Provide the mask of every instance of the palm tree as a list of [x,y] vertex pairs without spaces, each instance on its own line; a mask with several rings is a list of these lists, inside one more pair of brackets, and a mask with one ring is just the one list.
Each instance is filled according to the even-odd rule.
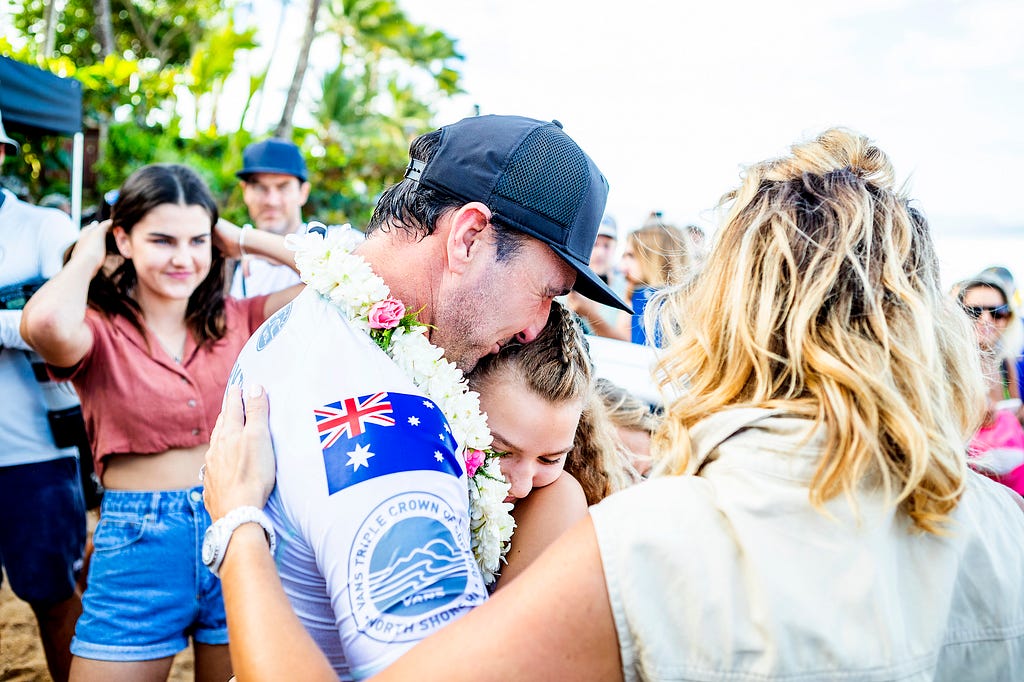
[[96,24],[96,37],[100,45],[100,57],[103,58],[114,53],[115,47],[112,24],[110,0],[93,0],[93,6]]
[[312,43],[316,35],[316,25],[322,0],[310,0],[309,9],[301,47],[281,118],[275,131],[275,136],[284,139],[290,139],[293,125],[292,120],[300,91],[308,65],[308,59]]

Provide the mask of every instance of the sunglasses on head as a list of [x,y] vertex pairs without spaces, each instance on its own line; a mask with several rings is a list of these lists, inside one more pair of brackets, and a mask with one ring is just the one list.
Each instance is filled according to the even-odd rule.
[[999,321],[1008,319],[1011,315],[1010,305],[1004,304],[999,306],[975,306],[963,305],[964,311],[973,319],[979,319],[984,312],[988,312],[992,319]]

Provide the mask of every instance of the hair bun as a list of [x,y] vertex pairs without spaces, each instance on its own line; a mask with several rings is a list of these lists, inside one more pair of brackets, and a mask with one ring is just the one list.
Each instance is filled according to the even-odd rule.
[[794,145],[791,149],[793,155],[770,162],[765,176],[768,180],[786,182],[807,174],[820,175],[846,171],[881,189],[894,190],[895,174],[888,156],[867,137],[843,128],[831,128],[810,141]]

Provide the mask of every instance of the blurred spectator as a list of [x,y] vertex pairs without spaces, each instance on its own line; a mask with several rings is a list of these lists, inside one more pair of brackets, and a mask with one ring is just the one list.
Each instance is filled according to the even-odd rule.
[[39,206],[58,209],[71,216],[71,203],[68,197],[59,193],[51,193],[44,196],[38,203]]
[[[70,643],[81,604],[75,581],[82,562],[86,534],[85,509],[76,450],[64,437],[63,426],[77,409],[77,396],[49,381],[40,361],[18,332],[25,301],[43,281],[60,271],[64,250],[77,236],[70,219],[59,211],[30,205],[8,190],[0,190],[0,349],[0,389],[5,407],[0,412],[0,559],[14,593],[30,605],[37,620],[50,674],[56,680],[68,680],[71,659]],[[19,152],[19,145],[6,134],[0,119],[0,161]]]
[[651,410],[651,406],[642,401],[628,391],[605,378],[598,378],[595,383],[595,387],[603,402],[607,413],[634,468],[641,476],[646,477],[650,470],[652,462],[651,449],[651,439],[660,422],[660,416]]
[[974,467],[1017,491],[1024,494],[1024,432],[1020,420],[1024,414],[1021,405],[1015,354],[1007,349],[1004,340],[1009,330],[1017,325],[1017,316],[1011,304],[1013,293],[1011,281],[990,269],[958,284],[956,296],[964,309],[972,319],[982,360],[982,368],[988,384],[988,407],[984,423],[970,443],[969,452]]
[[[236,173],[241,181],[243,196],[253,227],[281,235],[293,234],[305,230],[301,210],[308,198],[310,189],[306,164],[299,149],[295,144],[281,139],[272,138],[248,145],[243,152],[243,168]],[[231,295],[238,298],[269,294],[299,283],[298,274],[290,266],[252,258],[245,255],[243,231],[243,257],[235,269],[231,287]]]
[[613,217],[605,214],[600,224],[597,237],[593,247],[589,263],[591,269],[607,283],[611,285],[611,279],[616,263],[616,249],[618,237],[617,225]]
[[18,177],[13,175],[0,175],[0,189],[5,189],[13,195],[17,199],[23,202],[30,203],[31,195],[28,185]]
[[[607,214],[602,218],[589,263],[591,269],[618,294],[624,293],[624,285],[617,267],[618,259],[617,249],[618,241],[618,229],[613,217]],[[610,325],[614,324],[620,311],[611,307],[594,304],[578,293],[572,292],[566,297],[565,304],[579,316],[585,331],[589,334],[595,333],[593,327],[588,321],[586,313],[601,317],[604,323]]]
[[[1003,338],[1006,353],[1011,357],[1015,356],[1015,363],[1017,371],[1018,395],[1024,395],[1024,319],[1021,319],[1021,324],[1010,324]],[[1003,266],[991,266],[983,269],[982,274],[993,275],[1004,282],[1006,291],[1009,295],[1009,305],[1016,314],[1016,318],[1020,318],[1019,312],[1021,303],[1020,294],[1016,286],[1014,277],[1010,270]]]
[[658,345],[658,339],[648,339],[644,314],[651,297],[659,290],[669,285],[681,282],[683,278],[697,262],[691,242],[683,231],[662,221],[660,211],[651,213],[642,226],[628,235],[620,263],[620,267],[626,279],[626,293],[634,314],[620,313],[612,324],[607,322],[601,316],[601,306],[576,298],[576,312],[585,319],[595,334],[641,344]]

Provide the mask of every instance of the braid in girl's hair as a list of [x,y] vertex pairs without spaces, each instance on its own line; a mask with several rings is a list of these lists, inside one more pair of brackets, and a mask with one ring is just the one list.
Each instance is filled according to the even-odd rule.
[[584,408],[572,451],[567,459],[565,469],[581,483],[589,503],[596,502],[626,484],[626,460],[615,444],[614,431],[599,400],[594,401],[593,369],[589,354],[589,346],[578,319],[571,311],[556,302],[552,306],[546,325],[535,340],[527,344],[509,344],[496,354],[483,358],[470,376],[471,387],[478,389],[486,384],[490,377],[509,372],[520,379],[526,388],[551,403],[578,401]]

